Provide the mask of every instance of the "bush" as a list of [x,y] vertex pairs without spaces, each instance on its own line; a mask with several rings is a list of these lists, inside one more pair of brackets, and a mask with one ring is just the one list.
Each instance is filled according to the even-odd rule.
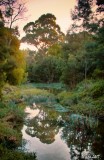
[[95,69],[92,75],[93,78],[98,79],[103,79],[104,77],[104,71],[99,69]]
[[13,121],[17,122],[21,122],[19,123],[23,122],[24,112],[22,107],[15,105],[17,104],[12,103],[12,102],[6,105],[0,102],[0,118],[4,118],[5,121],[7,118],[12,117]]
[[90,90],[91,95],[95,100],[95,98],[99,98],[100,96],[104,95],[104,81],[103,80],[99,80],[99,81],[92,85],[91,89]]
[[20,68],[15,68],[12,72],[11,77],[12,75],[12,80],[13,81],[9,82],[13,84],[16,85],[19,84],[17,85],[21,84],[22,80],[23,81],[25,73],[24,74],[24,69]]
[[67,106],[69,108],[70,112],[78,113],[83,114],[95,116],[100,117],[104,117],[104,85],[104,81],[102,80],[94,81],[96,80],[87,80],[86,82],[84,81],[79,84],[78,84],[76,88],[70,92],[66,91],[64,91],[58,94],[58,98],[61,104]]
[[61,104],[70,106],[78,103],[78,98],[79,98],[77,93],[70,92],[64,91],[58,94],[58,98],[61,103]]
[[31,67],[31,69],[29,69],[28,76],[29,80],[32,82],[50,83],[55,82],[59,82],[60,77],[62,73],[62,71],[63,61],[60,59],[54,58],[56,57],[48,56],[50,57],[46,57],[40,62]]
[[21,125],[23,122],[24,113],[22,108],[12,103],[11,105],[11,103],[6,105],[2,103],[0,103],[0,143],[1,141],[3,145],[7,147],[16,147],[19,143],[20,145],[21,137],[22,136],[20,131]]

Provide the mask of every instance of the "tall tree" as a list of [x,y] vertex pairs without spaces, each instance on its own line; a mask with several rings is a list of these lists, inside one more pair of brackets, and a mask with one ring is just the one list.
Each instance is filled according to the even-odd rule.
[[42,15],[39,19],[34,22],[31,22],[26,25],[25,25],[23,30],[25,31],[26,35],[26,36],[22,38],[22,42],[26,42],[35,46],[39,52],[44,53],[48,50],[47,49],[55,43],[59,43],[63,41],[64,37],[64,35],[61,31],[59,25],[56,24],[56,17],[54,15],[47,13],[49,14],[46,14]]
[[[88,49],[89,47],[91,51],[91,47],[94,48],[94,44],[93,41],[95,40],[91,40],[91,41],[87,39],[89,36],[87,37],[85,33],[87,33],[84,31],[88,31],[87,32],[95,35],[95,34],[100,31],[98,30],[104,26],[104,11],[103,13],[104,2],[99,0],[77,0],[77,4],[72,12],[72,17],[73,23],[71,27],[68,32],[70,36],[74,34],[71,33],[76,32],[83,31],[83,39],[81,41],[81,45],[82,43],[80,50],[77,48],[76,48],[75,52],[79,54],[76,56],[77,60],[79,56],[83,64],[80,63],[80,64],[84,70],[84,76],[86,80],[89,70],[90,69],[94,67],[95,69],[95,66],[90,63],[92,62],[96,63],[93,61],[92,60],[92,55],[90,53],[92,52],[88,52]],[[87,43],[87,48],[86,46]],[[71,49],[73,46],[72,44],[72,46]],[[75,46],[74,47],[75,49]],[[95,54],[94,55],[95,57]]]
[[25,76],[25,60],[23,55],[19,49],[20,45],[20,42],[15,35],[13,35],[12,31],[8,28],[1,26],[0,27],[0,100],[2,97],[2,89],[4,85],[7,81],[12,84],[20,84],[24,78]]
[[86,44],[92,42],[92,35],[91,35],[84,31],[85,32],[82,32],[70,34],[70,32],[67,32],[65,44],[63,44],[62,51],[63,49],[63,54],[62,56],[66,63],[66,66],[64,67],[64,71],[61,78],[62,81],[67,84],[72,88],[80,81],[84,79],[86,79],[90,69],[91,69],[91,62],[89,54],[87,54],[86,49]]
[[82,31],[84,27],[86,29],[87,26],[89,21],[89,17],[91,16],[92,12],[91,8],[92,2],[92,0],[83,0],[85,1],[81,0],[77,0],[77,4],[74,8],[74,9],[71,13],[72,18],[73,22],[72,27],[74,29],[78,29],[79,31],[79,28],[81,32]]
[[[73,22],[71,29],[75,30],[73,31],[78,30],[78,31],[81,30],[86,30],[91,32],[94,33],[99,30],[97,29],[101,27],[104,25],[104,12],[103,14],[104,8],[104,2],[101,1],[103,0],[83,0],[85,1],[81,0],[77,0],[77,4],[74,9],[71,13]],[[99,14],[100,12],[100,16]]]
[[97,33],[94,37],[93,39],[94,39],[92,43],[88,43],[86,46],[86,50],[90,57],[92,65],[92,74],[94,77],[95,78],[104,78],[104,27],[103,27],[99,29]]

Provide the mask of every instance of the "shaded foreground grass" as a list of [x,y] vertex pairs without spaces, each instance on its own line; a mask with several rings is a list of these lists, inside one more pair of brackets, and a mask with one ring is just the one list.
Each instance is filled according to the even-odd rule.
[[12,150],[5,148],[1,145],[0,146],[0,160],[36,160],[36,155],[33,153],[26,153],[14,150]]
[[21,145],[22,139],[21,129],[22,129],[24,118],[24,105],[20,104],[15,104],[13,100],[12,102],[11,99],[6,100],[8,101],[0,102],[0,160],[18,160],[16,159],[23,160],[36,160],[36,156],[35,153],[24,153],[17,150],[16,152],[16,149],[17,147]]
[[23,107],[19,106],[16,105],[12,103],[13,104],[9,103],[5,105],[4,103],[0,103],[0,160],[18,160],[16,159],[23,160],[36,160],[36,155],[33,153],[27,153],[16,151],[16,149],[21,143],[22,138],[21,129],[23,124],[23,120],[24,114]]

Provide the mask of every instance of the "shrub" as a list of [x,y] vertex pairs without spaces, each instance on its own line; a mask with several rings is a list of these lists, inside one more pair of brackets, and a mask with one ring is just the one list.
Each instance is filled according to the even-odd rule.
[[90,92],[93,98],[98,98],[103,95],[104,95],[104,81],[102,80],[97,81],[95,84],[93,84],[90,90]]
[[25,75],[24,70],[25,69],[19,68],[15,68],[12,72],[12,76],[11,74],[12,78],[12,79],[11,83],[16,85],[17,83],[18,85],[23,81],[24,77],[24,73]]
[[63,61],[60,59],[55,58],[55,57],[50,56],[45,58],[42,61],[37,63],[29,69],[28,76],[30,81],[32,82],[36,82],[47,83],[58,82],[62,73],[62,71]]

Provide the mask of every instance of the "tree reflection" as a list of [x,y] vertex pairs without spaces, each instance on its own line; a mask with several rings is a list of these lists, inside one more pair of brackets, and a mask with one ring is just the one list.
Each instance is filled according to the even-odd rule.
[[29,122],[28,126],[26,130],[26,133],[34,137],[35,137],[39,138],[42,143],[45,143],[50,144],[54,142],[55,140],[55,136],[58,132],[60,127],[59,126],[58,124],[60,115],[59,113],[52,110],[52,109],[47,108],[43,107],[45,108],[40,107],[40,109],[39,107],[40,111],[38,115],[31,120]]
[[96,160],[100,160],[104,159],[104,153],[103,155],[104,147],[104,123],[97,123],[99,122],[92,118],[89,118],[78,115],[73,114],[69,116],[69,113],[60,113],[55,111],[50,108],[40,107],[38,105],[39,112],[33,119],[29,119],[28,125],[27,126],[26,133],[33,137],[37,137],[43,143],[50,144],[54,142],[55,140],[55,136],[59,131],[60,127],[61,129],[61,138],[65,141],[67,145],[70,150],[70,154],[71,160],[91,160],[95,159]]
[[70,155],[72,160],[90,160],[88,159],[92,160],[94,159],[98,160],[100,157],[99,153],[94,152],[93,145],[96,140],[99,136],[99,135],[96,131],[96,130],[98,127],[96,122],[93,123],[93,125],[88,121],[86,121],[86,119],[82,117],[81,119],[80,117],[76,119],[70,119],[68,124],[67,122],[66,124],[63,128],[62,135],[62,139],[64,139],[70,149]]

